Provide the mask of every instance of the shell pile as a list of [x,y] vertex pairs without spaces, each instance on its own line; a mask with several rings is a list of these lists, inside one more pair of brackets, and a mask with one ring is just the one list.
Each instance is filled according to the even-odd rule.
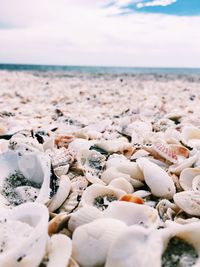
[[179,266],[183,267],[200,266],[200,128],[185,121],[184,114],[163,113],[161,118],[152,109],[153,114],[128,114],[108,120],[100,121],[86,125],[77,124],[75,128],[52,130],[37,128],[13,131],[5,128],[0,138],[0,267],[8,266],[13,267],[98,267],[144,267],[148,266],[161,267]]

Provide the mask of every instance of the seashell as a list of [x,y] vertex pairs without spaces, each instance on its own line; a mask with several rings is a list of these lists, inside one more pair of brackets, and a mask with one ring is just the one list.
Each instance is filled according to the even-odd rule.
[[115,167],[116,167],[117,170],[122,173],[127,174],[131,176],[131,178],[136,179],[140,181],[144,181],[144,177],[143,174],[138,166],[138,164],[134,162],[131,162],[126,159],[123,158],[125,157],[111,157],[107,160],[106,164],[106,168]]
[[76,261],[71,257],[69,261],[69,263],[68,267],[80,267]]
[[157,228],[158,225],[160,221],[157,210],[146,205],[137,204],[132,202],[120,201],[115,201],[110,204],[108,208],[104,211],[104,216],[110,218],[114,218],[120,220],[124,222],[129,226],[135,224],[137,224],[147,228]]
[[161,168],[147,159],[145,158],[140,158],[136,161],[143,172],[146,184],[150,187],[152,194],[158,197],[163,197],[168,199],[172,198],[175,193],[175,187],[172,178]]
[[8,147],[9,141],[7,140],[2,140],[4,139],[0,140],[0,153],[4,153],[8,151]]
[[118,200],[121,196],[125,194],[126,192],[122,190],[114,188],[114,187],[100,185],[98,184],[94,184],[90,186],[83,192],[81,203],[83,206],[93,206],[101,210],[103,210],[107,208],[112,201]]
[[72,257],[83,267],[103,266],[105,264],[106,258],[108,251],[112,244],[120,234],[127,228],[126,224],[118,220],[109,218],[102,219],[98,219],[88,224],[83,224],[85,225],[80,226],[74,231],[72,239],[73,248],[72,253]]
[[76,176],[78,177],[74,177],[71,181],[71,187],[72,191],[83,191],[87,188],[88,184],[88,180],[83,176]]
[[197,160],[199,156],[199,153],[197,153],[192,156],[186,159],[185,159],[178,163],[170,166],[169,168],[169,172],[175,173],[175,174],[179,175],[183,170],[192,166]]
[[71,188],[71,183],[67,175],[62,175],[59,180],[59,187],[56,193],[52,199],[50,201],[47,206],[48,206],[49,212],[52,212],[58,209],[63,203],[68,196]]
[[63,175],[64,175],[67,173],[70,166],[73,162],[75,157],[75,155],[73,151],[65,148],[66,147],[62,147],[62,148],[54,150],[50,155],[51,157],[52,165],[54,169],[54,170],[58,176]]
[[103,213],[98,209],[94,207],[90,206],[86,206],[81,208],[77,211],[71,214],[71,216],[69,220],[68,225],[69,230],[73,232],[75,229],[81,225],[89,223],[97,219],[99,219],[103,217]]
[[119,201],[124,201],[131,202],[139,204],[144,204],[144,200],[143,199],[139,197],[134,195],[135,194],[125,194],[127,195],[122,195],[124,196],[120,197]]
[[75,191],[71,193],[59,209],[59,213],[60,213],[64,212],[68,214],[76,210],[79,206],[82,194],[83,193],[79,191]]
[[156,207],[156,208],[158,211],[158,213],[160,217],[163,221],[170,220],[168,219],[172,220],[173,218],[180,209],[174,204],[170,202],[170,201],[166,199],[163,199],[159,201]]
[[37,139],[29,136],[25,136],[22,132],[20,133],[21,132],[18,133],[13,135],[9,141],[9,146],[8,144],[9,149],[14,150],[20,151],[23,152],[39,152],[37,151],[43,152],[43,145],[38,142]]
[[45,265],[47,267],[56,267],[54,266],[64,267],[68,266],[69,260],[70,262],[70,258],[72,251],[72,242],[70,238],[65,235],[61,234],[56,234],[52,236],[48,245],[47,252],[47,254],[43,260],[43,261],[41,264]]
[[29,201],[35,201],[41,203],[46,203],[50,198],[51,189],[50,186],[50,158],[46,155],[42,153],[36,152],[30,152],[26,154],[22,154],[17,152],[10,151],[0,155],[0,167],[1,171],[0,176],[0,192],[2,204],[6,207],[18,205],[24,202]]
[[90,183],[93,184],[97,184],[106,185],[101,179],[96,176],[91,174],[92,173],[87,172],[86,171],[85,176]]
[[200,222],[194,222],[187,224],[183,225],[170,221],[166,221],[166,228],[160,230],[160,234],[162,238],[163,242],[162,255],[162,266],[189,266],[198,267],[200,264],[200,244],[199,240],[200,228]]
[[192,181],[192,189],[195,191],[200,191],[200,175],[198,175],[195,177],[194,178]]
[[118,171],[115,167],[110,167],[104,171],[101,176],[101,180],[106,184],[108,184],[113,180],[119,178],[123,178],[127,180],[128,181],[132,180],[131,179],[130,175],[126,174],[123,173]]
[[43,258],[45,253],[45,249],[48,237],[47,233],[48,217],[48,212],[47,208],[43,205],[36,203],[26,203],[21,205],[10,210],[0,210],[0,248],[1,252],[0,257],[0,266],[32,267],[39,266],[39,265]]
[[93,146],[95,142],[91,140],[90,141],[80,138],[76,138],[75,140],[70,143],[69,144],[68,149],[69,149],[75,152],[76,153],[80,152],[82,150],[89,150],[91,146]]
[[147,157],[149,155],[149,151],[148,153],[147,151],[143,149],[140,149],[138,150],[134,153],[133,154],[130,159],[131,160],[135,160],[141,157]]
[[189,140],[194,139],[200,139],[200,129],[196,127],[192,126],[186,126],[182,128],[182,132],[181,135],[184,141],[186,141],[186,144]]
[[144,190],[138,190],[134,192],[134,195],[139,197],[143,198],[147,197],[151,195],[151,192]]
[[48,227],[48,234],[51,236],[53,234],[59,233],[62,229],[66,227],[67,229],[67,224],[69,220],[70,216],[69,214],[65,213],[61,213],[57,215],[52,219],[50,221]]
[[170,128],[168,128],[164,133],[164,137],[165,141],[169,144],[180,144],[181,137],[181,133],[178,131],[174,129]]
[[196,191],[192,191],[188,190],[186,191],[180,192],[175,194],[174,196],[174,200],[175,204],[179,207],[185,212],[190,215],[196,216],[200,216],[200,201],[199,203],[200,196],[200,192]]
[[56,136],[54,141],[56,146],[59,148],[63,147],[68,148],[69,144],[70,143],[75,140],[75,137],[71,135],[60,135]]
[[196,168],[198,167],[194,168],[185,168],[180,174],[180,176],[179,181],[181,186],[184,190],[188,190],[192,189],[192,187],[193,179],[198,175],[200,175],[200,168]]
[[149,266],[160,267],[161,265],[162,241],[161,237],[153,231],[152,234],[149,230],[137,225],[132,225],[134,226],[129,227],[119,235],[113,243],[108,252],[108,255],[106,261],[105,267],[114,267],[112,266],[120,267],[124,267],[124,266],[128,267],[137,266],[144,267]]
[[130,143],[122,140],[118,140],[117,139],[113,140],[103,140],[99,142],[98,142],[94,145],[108,152],[109,153],[115,153],[119,152],[123,154],[130,150],[132,147]]
[[177,163],[178,160],[177,155],[172,148],[165,144],[161,143],[156,143],[154,144],[149,146],[145,145],[143,145],[143,149],[145,149],[154,157],[158,159],[163,159],[168,161],[172,163]]
[[113,179],[109,184],[109,186],[111,186],[122,190],[129,194],[129,193],[133,193],[134,189],[130,182],[128,182],[125,178],[121,177],[122,178]]
[[177,144],[170,144],[169,147],[177,156],[181,156],[187,158],[188,158],[190,153],[189,149],[181,145]]

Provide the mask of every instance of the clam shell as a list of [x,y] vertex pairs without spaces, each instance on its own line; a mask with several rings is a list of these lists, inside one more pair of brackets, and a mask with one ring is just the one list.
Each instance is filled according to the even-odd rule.
[[131,179],[130,175],[122,173],[123,172],[118,171],[116,167],[110,167],[104,171],[101,176],[101,180],[105,183],[108,184],[113,180],[119,178],[123,178],[129,181],[131,180]]
[[142,205],[130,202],[119,201],[115,201],[110,204],[108,208],[104,211],[104,216],[110,218],[114,218],[120,220],[124,222],[129,226],[135,224],[142,225],[140,226],[151,228],[156,228],[160,222],[157,210],[146,205]]
[[123,231],[127,228],[126,224],[118,220],[107,218],[103,219],[98,219],[88,224],[83,224],[85,225],[80,226],[74,231],[72,239],[73,249],[72,255],[75,260],[83,267],[87,267],[100,266],[104,265],[108,251],[110,247],[114,241],[120,234]]
[[123,177],[121,178],[113,179],[109,184],[109,186],[111,186],[122,190],[129,194],[129,193],[133,193],[134,189],[130,182],[129,182],[124,178]]
[[69,230],[73,232],[78,226],[89,223],[95,220],[103,217],[103,213],[98,209],[94,207],[88,206],[80,208],[78,211],[77,211],[72,214],[69,220],[68,225]]
[[180,175],[179,181],[181,186],[184,190],[188,190],[192,189],[192,187],[193,179],[198,175],[200,175],[200,168],[187,168],[183,170]]
[[0,266],[33,267],[38,266],[44,257],[47,240],[48,210],[44,205],[33,203],[26,203],[21,205],[10,210],[0,210],[0,233],[1,231],[0,238],[1,249],[0,260]]
[[172,198],[175,193],[175,186],[171,177],[161,168],[147,159],[145,158],[140,158],[136,161],[143,172],[146,184],[150,187],[152,194],[159,197],[163,197],[168,199]]
[[186,126],[184,127],[183,127],[181,135],[183,139],[183,140],[188,141],[192,139],[200,139],[200,129],[196,127],[192,126]]
[[[105,186],[97,184],[94,184],[90,186],[83,192],[81,203],[84,206],[93,206],[97,207],[102,210],[109,206],[110,203],[115,200],[119,199],[122,195],[126,194],[126,192],[122,190],[109,186]],[[111,198],[112,199],[108,199],[107,196]],[[96,199],[101,198],[99,201]]]
[[196,191],[192,191],[189,190],[181,192],[175,194],[174,196],[174,200],[175,204],[179,207],[185,212],[188,214],[195,216],[200,216],[200,192]]
[[127,152],[127,151],[131,149],[131,144],[125,141],[121,140],[114,139],[116,140],[102,140],[101,142],[97,142],[95,145],[100,148],[104,150],[109,153],[114,153],[118,152],[122,153],[122,154]]

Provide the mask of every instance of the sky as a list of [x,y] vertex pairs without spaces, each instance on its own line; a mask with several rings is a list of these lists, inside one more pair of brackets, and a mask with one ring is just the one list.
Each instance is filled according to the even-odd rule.
[[200,0],[0,0],[0,63],[43,64],[68,65],[111,66],[168,67],[200,67]]

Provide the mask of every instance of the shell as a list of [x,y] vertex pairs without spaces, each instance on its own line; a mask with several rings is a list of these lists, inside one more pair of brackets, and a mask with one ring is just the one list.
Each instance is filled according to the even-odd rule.
[[169,172],[171,172],[179,175],[183,170],[190,167],[197,161],[199,157],[199,153],[197,153],[192,156],[186,159],[185,159],[178,163],[170,166],[169,168]]
[[127,180],[128,181],[132,180],[131,179],[130,175],[122,173],[123,172],[118,171],[116,167],[110,167],[104,171],[101,176],[101,180],[106,184],[108,184],[113,180],[119,178],[123,178]]
[[83,192],[81,203],[84,206],[93,206],[98,208],[101,210],[103,210],[109,206],[109,205],[112,201],[117,200],[123,195],[127,192],[124,191],[110,186],[105,186],[97,184],[94,184],[90,186]]
[[127,195],[123,195],[119,200],[120,201],[124,201],[131,202],[139,204],[144,204],[144,200],[141,198],[133,194],[125,194]]
[[70,143],[69,142],[68,149],[72,150],[76,153],[81,151],[82,150],[89,150],[92,145],[94,145],[94,141],[90,141],[80,138],[76,138],[75,140]]
[[57,233],[59,233],[63,228],[67,228],[67,224],[70,217],[71,216],[66,213],[62,213],[57,215],[52,219],[50,221],[48,227],[48,234],[51,235]]
[[159,159],[164,159],[172,163],[177,163],[178,160],[177,155],[172,148],[171,149],[168,145],[161,143],[156,143],[150,146],[145,145],[144,144],[143,149],[145,149],[156,158]]
[[129,182],[124,178],[116,178],[118,179],[113,179],[109,184],[109,186],[111,186],[122,190],[129,194],[129,193],[133,193],[134,189],[130,182]]
[[65,235],[61,234],[56,234],[52,236],[48,245],[47,252],[47,254],[44,260],[45,261],[47,262],[46,267],[56,267],[54,266],[64,267],[68,266],[68,265],[72,251],[72,242],[70,238]]
[[82,191],[86,189],[88,185],[88,180],[83,176],[76,176],[78,177],[73,177],[75,178],[71,179],[71,187],[72,191]]
[[42,153],[36,152],[31,152],[23,154],[16,152],[9,151],[0,155],[0,193],[2,201],[1,204],[5,203],[4,204],[5,207],[16,205],[29,201],[35,201],[41,203],[46,203],[50,198],[51,189],[50,186],[50,160],[49,156]]
[[168,199],[172,198],[175,193],[175,186],[171,177],[161,168],[147,159],[145,158],[140,158],[136,161],[143,172],[146,184],[150,187],[152,194],[159,197],[163,197]]
[[198,175],[195,177],[194,178],[192,181],[192,189],[195,191],[200,191],[200,175]]
[[184,127],[183,127],[181,135],[184,141],[185,140],[187,142],[192,139],[200,139],[200,129],[196,127],[192,126],[186,126]]
[[122,221],[129,225],[137,224],[148,228],[156,228],[158,225],[160,221],[157,210],[146,205],[142,205],[130,202],[120,201],[116,201],[112,203],[111,203],[108,208],[104,211],[104,216],[110,218],[114,218]]
[[175,194],[174,196],[174,200],[175,204],[179,207],[185,212],[191,215],[196,216],[200,216],[200,192],[196,191],[192,191],[189,190],[181,192]]
[[156,208],[158,211],[158,213],[160,217],[163,221],[170,220],[168,219],[172,220],[173,218],[180,209],[174,204],[170,202],[170,201],[166,199],[163,199],[159,201],[156,207]]
[[71,183],[67,175],[62,175],[59,180],[59,187],[56,193],[53,198],[52,198],[48,204],[48,208],[50,212],[52,212],[58,209],[63,203],[68,196],[71,188]]
[[104,150],[109,153],[115,153],[119,152],[123,154],[130,150],[132,148],[131,144],[125,141],[121,140],[114,139],[116,140],[102,140],[101,142],[97,142],[95,145],[100,148]]
[[126,224],[118,220],[107,218],[103,219],[98,219],[88,224],[83,224],[85,225],[80,226],[74,231],[72,240],[73,248],[72,257],[83,267],[87,267],[100,266],[104,265],[108,251],[110,247],[115,240],[120,234],[123,231],[127,228]]
[[94,207],[88,206],[80,208],[78,211],[77,211],[72,214],[69,220],[68,225],[69,230],[73,232],[78,226],[89,223],[95,220],[103,217],[103,213],[98,209]]
[[143,174],[138,166],[138,164],[137,163],[128,161],[127,159],[121,156],[114,156],[116,157],[111,157],[107,160],[106,165],[107,168],[114,167],[116,167],[117,170],[122,173],[130,175],[131,178],[136,179],[140,181],[144,181],[144,178]]
[[55,141],[54,141],[56,146],[59,148],[62,147],[68,148],[69,144],[70,143],[75,140],[75,137],[71,135],[59,135],[55,137]]
[[75,191],[71,193],[59,209],[59,213],[66,212],[68,214],[76,210],[79,206],[82,193],[83,192],[77,191]]
[[144,267],[148,266],[161,267],[162,240],[160,236],[150,232],[149,230],[137,225],[135,225],[130,227],[123,231],[113,243],[109,250],[106,262],[105,267],[125,267],[123,266],[130,267],[137,266]]
[[48,217],[48,212],[47,208],[43,205],[36,203],[26,203],[21,205],[10,210],[1,210],[0,213],[0,233],[1,231],[0,238],[1,249],[0,260],[0,266],[31,267],[39,266],[39,265],[43,258],[45,253],[45,249],[48,237],[47,233]]
[[183,170],[180,175],[179,181],[181,186],[184,190],[188,190],[192,189],[193,178],[194,180],[195,176],[200,175],[200,168],[187,168]]

